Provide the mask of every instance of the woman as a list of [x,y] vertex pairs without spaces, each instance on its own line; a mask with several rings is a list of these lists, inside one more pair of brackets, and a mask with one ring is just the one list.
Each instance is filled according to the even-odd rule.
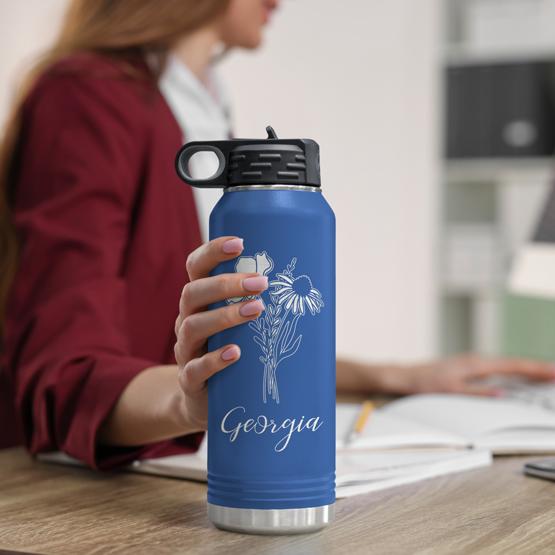
[[[222,237],[202,245],[192,192],[174,176],[173,157],[185,138],[223,138],[227,133],[220,113],[207,136],[201,137],[202,116],[193,126],[193,113],[212,101],[221,109],[210,66],[218,48],[257,48],[263,28],[278,0],[110,0],[74,0],[57,43],[34,73],[10,123],[2,149],[2,298],[6,301],[3,358],[27,446],[32,453],[60,449],[96,468],[106,468],[138,458],[194,450],[206,425],[206,379],[240,358],[238,345],[228,345],[215,352],[206,353],[206,339],[214,332],[255,319],[264,308],[257,299],[207,312],[206,307],[219,299],[260,293],[269,286],[265,277],[254,274],[236,274],[208,278],[211,268],[242,253],[241,237]],[[497,372],[512,372],[546,380],[554,377],[551,367],[530,363],[454,361],[411,367],[375,367],[338,361],[338,388],[345,391],[405,392],[442,390],[494,394],[473,380]]]

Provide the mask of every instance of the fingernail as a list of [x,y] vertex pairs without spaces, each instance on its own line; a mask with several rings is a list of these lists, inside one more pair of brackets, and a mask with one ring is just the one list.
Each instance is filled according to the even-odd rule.
[[243,238],[234,238],[228,240],[223,243],[222,249],[225,254],[240,253],[243,249]]
[[241,353],[240,352],[240,348],[236,345],[232,345],[226,349],[221,353],[221,357],[223,361],[228,361],[239,358]]
[[239,312],[242,316],[246,317],[255,315],[262,312],[264,308],[263,302],[259,300],[255,300],[247,303],[243,305],[239,308]]
[[267,276],[254,276],[243,279],[242,283],[243,287],[246,291],[262,291],[268,288],[268,280]]

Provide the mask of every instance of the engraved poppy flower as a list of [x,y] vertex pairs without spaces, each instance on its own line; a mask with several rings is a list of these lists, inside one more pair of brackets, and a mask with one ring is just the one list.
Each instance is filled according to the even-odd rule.
[[283,305],[285,309],[290,310],[295,314],[305,315],[305,307],[313,315],[319,313],[324,304],[321,293],[314,287],[310,278],[306,275],[301,275],[295,278],[282,272],[277,274],[278,279],[269,283],[273,288],[271,295],[279,305]]
[[[268,255],[265,250],[261,253],[257,253],[253,256],[243,256],[239,257],[235,265],[235,272],[240,273],[257,273],[264,276],[269,274],[272,270],[274,266],[273,260]],[[252,300],[260,297],[257,296],[249,295],[242,297],[234,297],[226,300],[229,303],[235,303],[247,300]]]

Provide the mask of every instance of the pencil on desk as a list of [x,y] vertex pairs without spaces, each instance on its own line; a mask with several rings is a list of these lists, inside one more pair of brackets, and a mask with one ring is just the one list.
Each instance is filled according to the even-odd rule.
[[349,435],[347,443],[349,444],[359,436],[364,430],[371,414],[375,407],[373,402],[369,401],[364,401],[361,406],[358,416],[353,429]]

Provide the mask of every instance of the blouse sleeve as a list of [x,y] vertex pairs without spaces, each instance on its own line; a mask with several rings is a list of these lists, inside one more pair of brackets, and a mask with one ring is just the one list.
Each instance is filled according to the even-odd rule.
[[126,286],[124,276],[126,248],[132,224],[133,199],[137,193],[148,128],[144,111],[124,80],[71,76],[53,76],[40,83],[24,106],[21,139],[17,158],[14,220],[21,243],[19,266],[8,308],[6,341],[7,367],[14,385],[16,407],[22,418],[27,445],[32,453],[59,449],[95,468],[106,468],[135,458],[141,449],[96,449],[96,438],[100,426],[131,379],[144,369],[160,363],[131,356],[126,329]]

